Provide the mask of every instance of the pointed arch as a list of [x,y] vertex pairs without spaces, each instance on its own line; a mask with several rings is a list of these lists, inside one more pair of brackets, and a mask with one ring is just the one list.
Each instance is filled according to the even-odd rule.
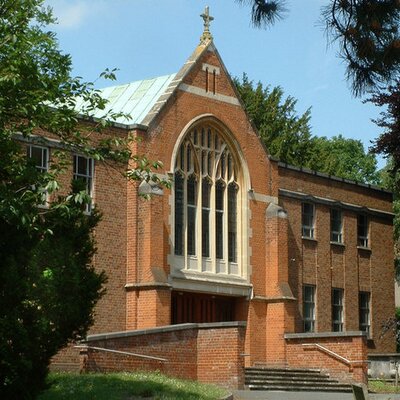
[[175,184],[173,188],[174,204],[171,217],[172,245],[171,253],[173,268],[185,273],[211,273],[219,276],[247,278],[248,253],[248,214],[247,193],[250,186],[247,167],[240,148],[231,132],[219,121],[212,117],[208,116],[196,120],[181,133],[175,146],[171,163]]

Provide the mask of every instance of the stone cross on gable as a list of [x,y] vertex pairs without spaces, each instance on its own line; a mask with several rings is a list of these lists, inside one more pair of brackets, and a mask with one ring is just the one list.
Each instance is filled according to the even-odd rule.
[[204,22],[204,30],[202,35],[200,39],[201,43],[204,43],[209,41],[213,39],[209,29],[210,27],[210,22],[214,20],[214,16],[213,18],[209,13],[209,7],[207,6],[206,5],[204,13],[200,15],[203,18]]

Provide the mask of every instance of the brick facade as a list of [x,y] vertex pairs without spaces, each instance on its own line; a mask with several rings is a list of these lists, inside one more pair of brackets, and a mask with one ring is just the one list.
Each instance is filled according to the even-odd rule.
[[[244,356],[244,340],[245,322],[234,323],[196,324],[187,324],[164,327],[105,335],[94,335],[89,337],[86,343],[87,347],[81,348],[81,368],[86,371],[99,372],[107,372],[141,370],[157,370],[168,375],[222,385],[229,388],[241,388],[244,383],[243,378]],[[116,350],[119,352],[105,352],[94,348],[106,348],[110,350]]]
[[[190,322],[215,322],[219,318],[246,322],[246,327],[235,332],[205,326],[198,330],[142,335],[147,345],[140,344],[137,336],[90,340],[101,347],[136,350],[159,357],[168,352],[169,358],[179,360],[182,365],[167,370],[171,373],[213,382],[218,365],[228,365],[232,375],[218,376],[229,386],[241,385],[238,370],[245,364],[300,365],[294,354],[302,349],[308,367],[318,360],[314,350],[304,351],[301,339],[285,339],[285,334],[303,332],[303,285],[315,286],[315,334],[332,331],[332,288],[343,289],[343,330],[359,331],[359,292],[370,293],[368,352],[394,352],[394,338],[388,334],[381,338],[381,326],[394,312],[391,194],[375,188],[291,167],[270,159],[240,101],[213,42],[199,46],[174,79],[175,86],[155,105],[140,125],[109,128],[108,135],[133,135],[143,140],[134,143],[134,152],[163,162],[165,175],[173,177],[179,145],[193,128],[206,126],[219,134],[231,151],[238,165],[239,205],[237,215],[239,228],[237,274],[225,274],[195,270],[186,265],[181,270],[177,261],[191,258],[197,262],[198,257],[178,256],[174,253],[174,189],[163,189],[146,202],[137,193],[144,188],[137,183],[127,183],[123,176],[96,163],[94,201],[103,214],[103,219],[96,230],[97,252],[94,262],[97,270],[105,270],[108,276],[107,292],[96,308],[96,320],[90,335],[126,331],[151,329],[171,324],[174,315],[173,298],[181,293],[191,293],[184,310]],[[357,346],[357,360],[366,360],[365,342],[356,335],[351,340],[340,338],[314,339],[346,358],[351,358],[350,347]],[[302,204],[305,200],[315,206],[314,239],[302,238]],[[330,211],[333,207],[342,211],[343,243],[330,243]],[[91,369],[110,370],[118,356],[94,352],[87,355]],[[357,246],[357,218],[360,213],[367,215],[369,223],[369,242],[367,248]],[[216,78],[215,93],[207,91],[205,65],[214,66],[220,72]],[[122,368],[152,367],[165,368],[158,365],[118,359]],[[225,297],[229,305],[222,312],[217,298]],[[179,355],[177,348],[193,348],[193,353],[186,351]],[[351,376],[363,382],[364,377],[358,373]],[[55,360],[55,365],[64,362],[60,354]]]
[[356,382],[367,383],[368,374],[366,361],[367,355],[366,336],[357,332],[348,332],[334,335],[332,333],[309,335],[311,334],[288,334],[284,336],[287,344],[287,360],[289,365],[296,367],[310,368],[310,367],[319,369],[330,374],[330,376],[344,382]]

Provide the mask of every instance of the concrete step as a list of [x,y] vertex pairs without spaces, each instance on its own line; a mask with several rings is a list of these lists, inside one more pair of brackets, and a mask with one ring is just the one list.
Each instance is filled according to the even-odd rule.
[[294,379],[298,378],[299,379],[329,379],[329,375],[325,374],[314,374],[295,372],[297,373],[283,373],[267,371],[246,371],[245,374],[248,377],[256,378],[267,377],[279,377],[283,379]]
[[329,386],[305,386],[297,385],[293,386],[289,385],[247,385],[248,389],[252,390],[269,391],[291,391],[322,392],[335,392],[348,393],[352,392],[351,385]]
[[319,370],[313,369],[283,368],[251,367],[245,369],[245,384],[249,390],[300,391],[350,392],[352,391],[350,384],[341,383],[335,379],[331,379],[328,375],[323,373]]
[[291,379],[279,377],[267,377],[259,378],[261,377],[255,378],[245,376],[245,382],[252,383],[275,382],[273,383],[303,384],[301,383],[310,384],[337,384],[340,382],[339,381],[331,379],[316,379],[318,378],[311,379],[307,378],[297,379]]
[[301,373],[320,374],[322,370],[318,369],[297,368],[281,367],[270,367],[264,366],[256,367],[258,366],[253,366],[251,367],[246,367],[246,371],[262,371],[277,372],[277,373],[281,372],[294,373],[298,372]]

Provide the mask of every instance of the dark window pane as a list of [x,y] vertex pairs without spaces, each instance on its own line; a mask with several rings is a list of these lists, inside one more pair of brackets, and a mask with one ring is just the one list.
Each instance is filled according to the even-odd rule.
[[196,213],[197,191],[197,184],[196,180],[194,176],[190,176],[187,181],[187,237],[188,255],[196,255]]
[[223,220],[224,198],[224,193],[225,187],[222,182],[217,182],[215,191],[216,199],[216,256],[219,260],[223,258]]
[[187,156],[186,154],[187,161],[186,159],[187,163],[187,171],[190,171],[191,167],[192,159],[191,148],[188,144],[187,149]]
[[188,255],[195,255],[196,253],[196,208],[192,206],[188,206],[187,215],[188,220],[187,227],[187,237]]
[[209,217],[210,211],[207,209],[203,209],[202,212],[202,256],[205,257],[210,257],[210,238],[209,221]]
[[210,202],[210,193],[211,187],[210,183],[207,179],[203,179],[202,182],[202,253],[203,257],[210,257],[210,230],[209,226]]
[[236,185],[230,184],[228,188],[228,260],[231,262],[237,262],[237,190]]
[[175,177],[175,254],[179,255],[183,255],[183,214],[184,198],[183,183],[184,181],[182,175],[176,172]]

